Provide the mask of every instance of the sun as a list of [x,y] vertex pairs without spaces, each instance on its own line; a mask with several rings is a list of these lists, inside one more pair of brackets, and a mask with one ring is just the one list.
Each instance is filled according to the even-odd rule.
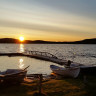
[[20,36],[22,37],[19,37],[19,39],[22,43],[24,41],[24,37]]

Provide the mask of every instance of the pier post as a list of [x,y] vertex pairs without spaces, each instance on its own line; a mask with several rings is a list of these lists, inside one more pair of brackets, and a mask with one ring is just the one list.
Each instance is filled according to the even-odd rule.
[[39,74],[39,94],[42,94],[42,81],[43,77],[42,74]]

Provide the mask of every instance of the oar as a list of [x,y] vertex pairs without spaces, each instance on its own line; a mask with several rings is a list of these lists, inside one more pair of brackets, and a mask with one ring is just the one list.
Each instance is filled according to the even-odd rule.
[[22,70],[26,70],[30,65],[25,68]]

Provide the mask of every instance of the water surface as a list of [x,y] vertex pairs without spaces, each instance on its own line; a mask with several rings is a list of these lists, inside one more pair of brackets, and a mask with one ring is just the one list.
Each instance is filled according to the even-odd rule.
[[[24,52],[25,48],[26,50],[35,51],[48,52],[56,56],[61,59],[72,60],[72,61],[87,65],[94,64],[96,64],[96,44],[0,44],[0,53],[11,53]],[[22,68],[28,66],[26,65],[30,65],[29,70],[28,72],[31,73],[48,73],[48,75],[51,71],[49,67],[51,64],[55,64],[55,63],[39,60],[31,58],[25,57],[14,57],[0,56],[0,69],[1,71],[9,68]]]

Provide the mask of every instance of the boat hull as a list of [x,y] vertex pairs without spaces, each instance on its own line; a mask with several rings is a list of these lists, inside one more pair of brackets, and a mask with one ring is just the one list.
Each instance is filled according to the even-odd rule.
[[8,82],[6,83],[10,82],[14,83],[15,82],[19,83],[23,81],[26,76],[27,70],[22,70],[18,69],[20,70],[16,69],[8,69],[7,71],[3,72],[1,72],[1,78],[3,81],[4,82]]
[[61,75],[65,77],[71,77],[76,78],[79,74],[80,70],[81,69],[77,67],[71,68],[64,68],[53,65],[50,66],[50,67],[53,72],[59,75]]

